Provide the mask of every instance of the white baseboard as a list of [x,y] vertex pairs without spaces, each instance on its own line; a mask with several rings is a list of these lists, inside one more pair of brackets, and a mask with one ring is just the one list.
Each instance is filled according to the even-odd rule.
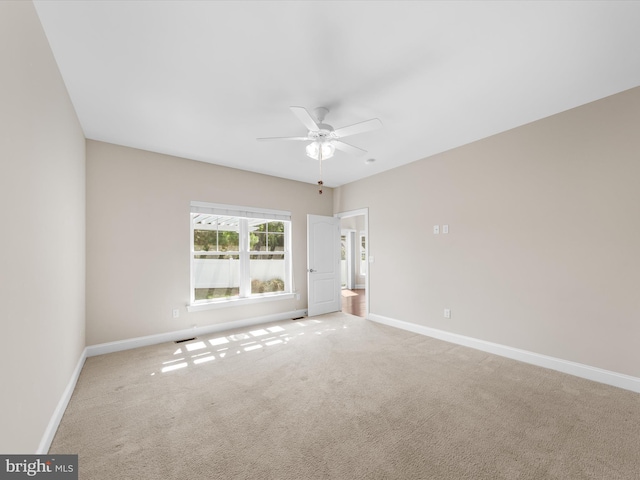
[[59,402],[46,428],[37,450],[36,455],[43,455],[47,454],[69,402],[73,393],[78,379],[84,364],[87,357],[87,349],[85,348],[82,353]]
[[281,313],[210,325],[135,338],[88,346],[86,356],[90,357],[110,353],[167,342],[214,333],[237,328],[242,328],[277,321],[300,317],[307,315],[307,310],[295,310]]
[[374,314],[369,314],[367,318],[376,322],[449,342],[546,368],[605,384],[640,393],[640,378],[635,377],[586,365],[511,347],[424,326],[419,325]]
[[[640,393],[640,378],[606,370],[482,340],[374,314],[369,314],[367,319],[386,325],[505,357],[609,385]],[[75,369],[43,435],[36,454],[47,454],[64,413],[70,400],[85,361],[88,357],[171,341],[179,340],[186,337],[202,335],[299,317],[308,315],[306,310],[297,310],[289,312],[182,330],[90,346],[83,350]]]

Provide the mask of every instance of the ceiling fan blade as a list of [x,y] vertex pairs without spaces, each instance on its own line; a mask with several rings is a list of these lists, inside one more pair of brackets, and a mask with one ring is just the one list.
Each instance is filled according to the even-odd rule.
[[339,128],[334,130],[334,133],[339,137],[343,137],[366,132],[372,130],[377,129],[382,127],[382,123],[379,119],[375,118],[347,126]]
[[257,138],[258,141],[267,141],[275,140],[296,141],[312,141],[307,137],[267,137],[263,138]]
[[318,131],[321,129],[316,122],[307,110],[304,107],[294,106],[289,107],[292,111],[305,126],[309,131]]
[[358,147],[349,144],[339,140],[333,140],[332,143],[336,148],[346,153],[356,156],[360,156],[368,152],[367,151]]

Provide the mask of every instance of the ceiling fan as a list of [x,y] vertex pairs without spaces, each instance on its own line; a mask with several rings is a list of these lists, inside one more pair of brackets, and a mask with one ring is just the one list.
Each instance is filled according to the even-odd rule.
[[[344,137],[362,133],[382,127],[382,122],[376,118],[371,119],[336,129],[330,125],[324,123],[324,119],[329,110],[324,107],[314,108],[315,119],[304,107],[296,106],[290,106],[291,110],[308,130],[307,136],[257,138],[261,141],[281,140],[288,141],[301,141],[310,142],[306,148],[306,155],[313,159],[320,160],[320,175],[322,167],[322,161],[332,157],[336,149],[352,155],[359,156],[368,152],[363,149],[340,140]],[[320,187],[319,193],[322,194],[322,179],[317,183]]]
[[314,109],[315,119],[304,107],[290,106],[291,110],[308,130],[307,136],[257,138],[261,141],[281,140],[290,141],[303,141],[312,142],[306,147],[307,155],[315,159],[327,159],[332,157],[336,149],[352,155],[365,155],[365,150],[342,141],[341,138],[376,129],[382,127],[382,123],[379,119],[375,118],[347,126],[335,129],[330,125],[324,123],[324,118],[328,112],[328,108],[320,107]]

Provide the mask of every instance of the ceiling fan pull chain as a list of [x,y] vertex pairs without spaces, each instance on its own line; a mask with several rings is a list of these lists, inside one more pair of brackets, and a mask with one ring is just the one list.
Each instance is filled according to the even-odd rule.
[[322,188],[323,184],[322,177],[322,160],[323,162],[322,153],[322,145],[320,145],[319,154],[318,152],[319,170],[319,174],[320,180],[318,181],[319,189],[319,193],[321,196],[323,192]]

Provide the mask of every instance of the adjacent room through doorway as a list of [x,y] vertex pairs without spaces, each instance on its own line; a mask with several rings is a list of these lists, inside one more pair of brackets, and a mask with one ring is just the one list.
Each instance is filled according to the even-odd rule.
[[347,212],[337,215],[341,220],[341,260],[342,312],[366,318],[368,311],[367,285],[368,281],[368,246],[367,209]]

